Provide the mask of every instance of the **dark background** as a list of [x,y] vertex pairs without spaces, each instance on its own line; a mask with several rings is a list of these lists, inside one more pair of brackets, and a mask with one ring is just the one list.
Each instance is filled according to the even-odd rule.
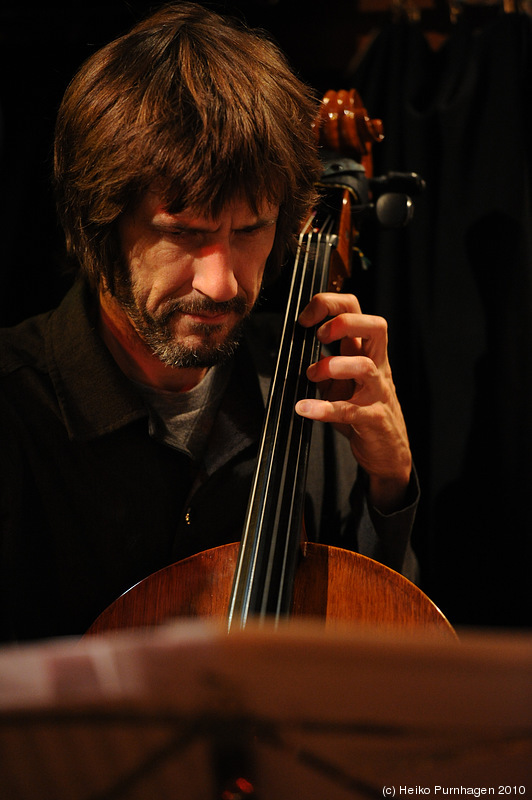
[[[429,7],[395,15],[379,0],[314,2],[245,0],[205,4],[271,31],[302,78],[320,91],[357,87],[371,116],[383,119],[386,139],[375,151],[375,174],[396,170],[419,172],[428,184],[425,193],[416,199],[414,220],[404,231],[363,231],[361,245],[373,265],[368,273],[356,274],[351,288],[361,296],[366,311],[384,315],[390,322],[390,354],[424,493],[414,535],[422,569],[422,586],[456,625],[530,627],[531,621],[532,512],[531,507],[532,404],[531,399],[532,290],[531,135],[532,22],[528,15],[466,5],[452,24],[446,7]],[[70,282],[62,273],[62,237],[56,223],[50,188],[52,134],[55,116],[64,89],[79,64],[98,47],[125,30],[157,4],[117,0],[95,3],[5,4],[0,12],[0,325],[10,325],[57,304]]]

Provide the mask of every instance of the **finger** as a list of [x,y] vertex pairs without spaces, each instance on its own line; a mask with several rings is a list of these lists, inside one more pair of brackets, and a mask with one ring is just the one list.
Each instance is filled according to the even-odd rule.
[[324,293],[319,293],[313,297],[311,301],[301,313],[298,321],[305,327],[310,327],[317,324],[327,317],[336,315],[347,312],[356,313],[361,314],[361,309],[358,300],[354,295],[346,294]]
[[322,422],[332,423],[338,426],[348,426],[356,432],[357,418],[360,418],[364,412],[364,408],[354,405],[348,401],[331,401],[316,399],[305,399],[298,402],[295,406],[296,413],[303,417]]
[[344,338],[358,338],[368,340],[370,339],[382,341],[387,344],[388,334],[388,326],[386,321],[383,317],[371,315],[355,313],[343,313],[324,323],[319,329],[317,335],[321,342],[328,344],[334,341],[338,341]]
[[341,341],[341,351],[343,355],[365,355],[372,359],[380,369],[388,366],[388,328],[386,320],[379,316],[346,313],[338,316],[324,323],[318,330],[316,335],[320,342],[327,344],[337,341]]
[[321,383],[330,380],[335,380],[354,381],[359,384],[366,384],[370,382],[381,382],[381,376],[379,371],[373,360],[364,356],[349,357],[339,356],[330,356],[323,358],[309,366],[306,373],[309,380],[317,383]]
[[300,416],[318,421],[329,422],[336,422],[335,404],[329,401],[313,399],[304,399],[296,403],[295,410]]

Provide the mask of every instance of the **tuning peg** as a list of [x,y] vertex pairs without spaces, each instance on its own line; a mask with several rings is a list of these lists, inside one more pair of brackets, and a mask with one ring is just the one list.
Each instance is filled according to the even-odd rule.
[[399,228],[404,227],[411,221],[414,211],[414,205],[411,198],[406,194],[394,192],[387,192],[379,197],[375,204],[375,213],[378,221],[383,228]]

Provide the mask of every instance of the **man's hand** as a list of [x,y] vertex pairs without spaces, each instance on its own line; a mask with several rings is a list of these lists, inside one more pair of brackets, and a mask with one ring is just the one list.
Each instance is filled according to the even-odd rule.
[[295,411],[304,417],[331,423],[349,438],[354,456],[369,476],[369,498],[373,505],[383,513],[391,513],[401,506],[411,474],[412,460],[406,427],[394,385],[387,350],[387,324],[384,318],[362,314],[358,299],[352,295],[327,293],[316,295],[300,315],[299,322],[305,327],[316,325],[331,316],[317,331],[317,338],[324,344],[340,341],[340,355],[323,358],[308,368],[307,377],[318,384],[321,399],[298,401]]

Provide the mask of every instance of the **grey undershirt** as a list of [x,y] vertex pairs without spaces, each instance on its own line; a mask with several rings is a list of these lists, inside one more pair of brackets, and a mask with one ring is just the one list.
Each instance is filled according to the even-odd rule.
[[141,384],[136,384],[147,404],[150,418],[149,427],[150,435],[187,455],[198,465],[202,462],[215,417],[231,375],[232,361],[212,367],[200,383],[189,391],[179,392],[160,390]]

